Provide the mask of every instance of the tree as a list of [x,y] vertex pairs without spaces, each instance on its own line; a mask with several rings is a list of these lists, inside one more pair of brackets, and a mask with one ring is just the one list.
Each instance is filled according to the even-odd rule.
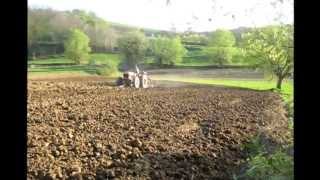
[[91,48],[89,46],[89,40],[88,36],[78,29],[72,29],[69,36],[65,43],[65,55],[76,63],[79,64],[84,62],[88,59],[89,53],[91,50]]
[[136,31],[132,32],[130,32],[118,39],[118,45],[121,53],[124,57],[124,63],[130,67],[128,68],[133,68],[133,67],[144,59],[147,43],[146,39],[143,33]]
[[173,65],[177,63],[182,61],[182,58],[186,52],[186,50],[183,46],[179,37],[172,39],[165,37],[161,37],[151,40],[151,47],[152,51],[156,58],[159,65],[167,64],[168,65]]
[[[28,8],[28,49],[29,55],[44,55],[55,54],[57,48],[59,53],[63,51],[63,44],[66,40],[68,36],[70,29],[79,29],[87,34],[90,39],[90,45],[92,49],[100,50],[105,49],[105,40],[111,36],[107,31],[109,26],[107,22],[101,18],[97,17],[94,13],[88,13],[85,11],[80,10],[66,11],[58,11],[50,9],[42,9]],[[43,43],[50,44],[56,44],[49,46],[42,46]]]
[[28,49],[30,54],[32,54],[33,58],[36,58],[36,53],[33,48],[35,44],[39,41],[49,37],[50,33],[51,27],[49,23],[50,17],[52,17],[54,13],[53,10],[49,9],[37,9],[35,10],[28,8]]
[[105,31],[104,46],[105,50],[113,52],[115,47],[117,46],[117,41],[120,35],[118,34],[120,33],[116,33],[118,32],[113,29],[115,28],[111,28],[111,27]]
[[281,90],[282,81],[291,75],[293,70],[293,28],[291,24],[286,26],[271,26],[263,28],[259,28],[252,31],[243,35],[243,37],[246,53],[250,56],[255,58],[249,63],[261,68],[262,68],[266,71],[270,72],[277,76],[277,83],[276,87]]
[[190,44],[194,44],[207,45],[208,43],[208,37],[207,37],[204,35],[196,33],[186,33],[182,35],[182,39],[181,37],[183,43]]
[[219,29],[214,32],[210,34],[209,39],[209,44],[210,46],[225,47],[231,47],[235,45],[236,40],[234,35],[231,31],[222,29]]
[[236,40],[232,32],[227,30],[218,29],[218,30],[212,33],[209,38],[209,44],[207,48],[204,48],[204,52],[209,58],[212,62],[217,63],[220,65],[226,64],[231,62],[233,55],[235,51],[235,47],[234,47]]

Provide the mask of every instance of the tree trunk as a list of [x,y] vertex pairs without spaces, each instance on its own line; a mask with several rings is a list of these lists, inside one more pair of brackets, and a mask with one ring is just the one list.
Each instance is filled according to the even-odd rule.
[[279,76],[281,77],[278,77],[276,88],[281,89],[282,81],[283,81],[283,77]]
[[220,60],[218,63],[218,67],[221,68],[223,65],[222,61]]
[[32,54],[32,59],[35,60],[36,58],[36,53],[34,51]]

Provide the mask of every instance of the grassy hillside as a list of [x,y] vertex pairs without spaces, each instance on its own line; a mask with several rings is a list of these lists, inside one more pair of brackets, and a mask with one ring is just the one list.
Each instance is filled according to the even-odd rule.
[[89,62],[93,60],[95,61],[95,65],[86,64],[82,65],[77,65],[75,64],[70,60],[64,57],[45,59],[41,59],[30,61],[28,61],[29,69],[28,67],[28,72],[30,76],[42,76],[56,74],[77,75],[81,76],[86,75],[95,75],[96,73],[96,67],[102,66],[108,61],[115,62],[113,63],[119,64],[120,62],[120,56],[117,54],[91,54],[89,60]]

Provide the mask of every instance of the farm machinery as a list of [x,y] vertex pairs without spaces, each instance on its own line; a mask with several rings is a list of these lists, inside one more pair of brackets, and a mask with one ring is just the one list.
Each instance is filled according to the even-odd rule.
[[116,83],[118,86],[125,87],[144,88],[148,88],[153,87],[152,82],[148,74],[144,71],[140,71],[137,65],[135,67],[135,71],[127,71],[123,73],[123,77],[119,77]]

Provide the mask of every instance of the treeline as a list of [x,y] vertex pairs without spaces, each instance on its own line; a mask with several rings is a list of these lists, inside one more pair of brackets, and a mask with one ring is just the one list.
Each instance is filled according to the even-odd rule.
[[[87,12],[82,10],[62,11],[57,11],[52,9],[28,8],[28,51],[29,59],[35,59],[64,53],[64,43],[70,34],[70,29],[78,29],[85,33],[90,38],[90,46],[93,52],[105,52],[109,53],[118,52],[118,39],[128,32],[137,31],[137,28],[115,23],[108,22],[97,16],[92,12]],[[190,32],[180,33],[180,34],[168,31],[163,31],[143,28],[139,30],[144,33],[146,37],[164,37],[173,38],[179,35],[186,49],[191,51],[196,50],[201,50],[202,46],[206,46],[209,42],[209,33],[196,33]],[[240,34],[236,32],[235,34],[237,42],[238,42]]]
[[86,12],[81,10],[65,11],[58,11],[50,9],[42,9],[28,8],[28,52],[29,58],[34,58],[43,57],[51,55],[62,54],[64,51],[64,43],[68,37],[71,29],[78,29],[84,32],[90,39],[90,46],[93,52],[112,52],[117,51],[117,40],[120,35],[133,29],[129,27],[118,25],[114,26],[101,18],[97,17],[93,12]]
[[142,29],[109,23],[98,17],[93,13],[79,10],[67,11],[56,11],[49,9],[29,9],[28,14],[28,47],[30,60],[44,56],[63,54],[77,63],[88,63],[88,58],[89,53],[105,52],[114,53],[118,53],[122,55],[122,62],[125,68],[132,68],[136,64],[145,63],[147,58],[153,63],[160,65],[171,66],[182,62],[187,63],[187,58],[192,63],[196,63],[204,60],[213,65],[218,65],[243,64],[259,67],[278,77],[277,87],[281,89],[281,84],[282,80],[292,75],[293,65],[293,25],[287,25],[269,26],[258,28],[254,28],[248,29],[244,28],[234,31],[219,29],[213,32],[205,33],[195,33],[191,32],[179,33],[146,29]]

